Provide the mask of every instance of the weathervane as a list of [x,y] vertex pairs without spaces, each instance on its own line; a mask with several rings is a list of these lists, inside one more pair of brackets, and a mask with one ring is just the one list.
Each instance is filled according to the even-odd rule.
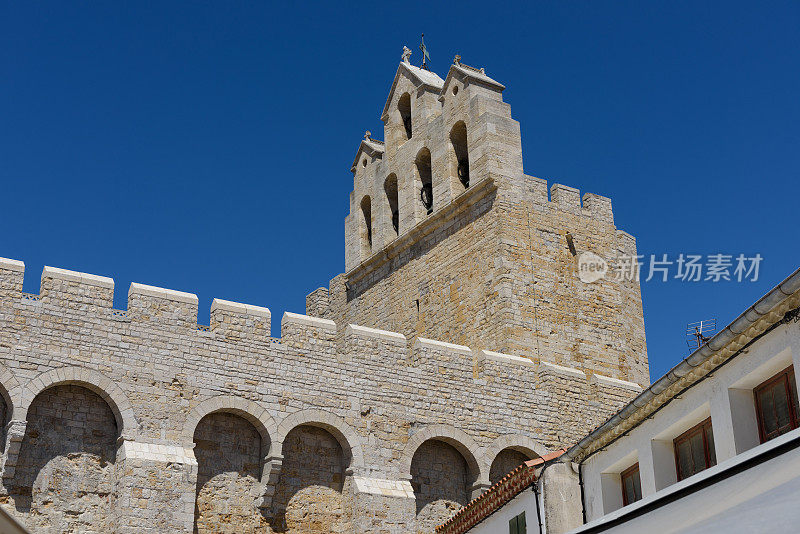
[[421,43],[419,48],[422,52],[423,57],[422,59],[422,63],[421,67],[427,70],[427,61],[430,61],[430,57],[428,53],[427,49],[424,43],[424,33],[422,33]]

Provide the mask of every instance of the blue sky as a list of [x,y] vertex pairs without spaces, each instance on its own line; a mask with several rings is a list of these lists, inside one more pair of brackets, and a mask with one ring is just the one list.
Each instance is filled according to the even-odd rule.
[[0,12],[0,256],[26,261],[25,291],[38,293],[41,268],[49,265],[114,277],[117,307],[124,308],[131,280],[199,294],[201,323],[206,323],[212,297],[271,307],[275,334],[283,310],[303,312],[305,295],[343,270],[343,228],[352,182],[349,166],[364,130],[383,132],[379,117],[404,44],[417,51],[420,32],[425,32],[434,70],[444,76],[455,53],[508,86],[504,96],[521,126],[526,173],[613,198],[617,226],[637,236],[641,254],[762,254],[758,282],[642,282],[651,375],[655,380],[688,353],[683,335],[686,323],[715,316],[724,325],[798,266],[797,188],[800,150],[800,4],[719,2],[573,2],[565,2],[384,4],[297,3],[290,7],[240,2],[2,2]]

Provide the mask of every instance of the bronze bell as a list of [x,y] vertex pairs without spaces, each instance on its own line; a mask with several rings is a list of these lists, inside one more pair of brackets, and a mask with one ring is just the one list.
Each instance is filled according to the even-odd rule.
[[420,190],[420,198],[423,204],[427,211],[427,214],[431,214],[433,211],[433,200],[432,183],[425,183]]
[[468,188],[470,183],[469,170],[469,163],[464,160],[459,161],[457,169],[457,175],[460,181],[465,188]]

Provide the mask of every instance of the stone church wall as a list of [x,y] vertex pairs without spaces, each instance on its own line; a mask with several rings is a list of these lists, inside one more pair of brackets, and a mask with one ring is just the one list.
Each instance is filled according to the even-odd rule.
[[75,531],[111,531],[111,502],[114,484],[117,428],[110,408],[100,396],[83,387],[72,385],[59,385],[46,390],[36,397],[28,411],[28,425],[20,448],[13,485],[8,490],[17,512],[27,514],[31,531],[55,533]]
[[217,412],[205,416],[198,425],[194,437],[194,453],[198,465],[195,510],[195,526],[198,534],[208,534],[228,532],[266,532],[266,519],[257,505],[261,492],[260,484],[262,455],[261,437],[255,427],[243,417],[231,413]]
[[462,495],[473,497],[488,486],[490,465],[504,450],[512,449],[533,457],[563,446],[607,416],[639,390],[635,384],[463,346],[290,313],[281,319],[280,338],[270,337],[270,313],[264,308],[216,300],[212,306],[209,326],[200,326],[195,295],[135,284],[130,287],[127,310],[113,310],[113,279],[45,267],[39,295],[22,294],[23,263],[0,259],[0,395],[7,404],[0,504],[36,531],[95,531],[128,533],[253,532],[408,532],[426,518],[418,516],[415,476],[435,480],[444,464],[413,460],[426,449],[456,451],[466,472]]
[[[354,160],[350,212],[345,220],[345,272],[331,280],[327,294],[320,288],[309,295],[306,309],[341,324],[350,323],[400,332],[407,337],[421,336],[524,357],[646,385],[649,377],[639,282],[619,275],[612,265],[637,257],[635,239],[615,226],[611,199],[564,186],[524,174],[521,129],[501,95],[505,87],[488,77],[484,70],[466,66],[458,61],[451,65],[446,79],[403,62],[398,69],[383,113],[385,144],[366,135]],[[591,252],[611,263],[606,277],[593,283],[582,283],[578,276],[580,254]],[[429,212],[422,200],[422,175],[430,178],[433,200]],[[466,185],[456,176],[460,167],[455,146],[461,147],[470,181]],[[412,134],[409,138],[401,111],[401,100],[410,99]],[[387,191],[387,183],[396,183],[396,201]],[[454,141],[455,131],[465,132],[465,139]]]

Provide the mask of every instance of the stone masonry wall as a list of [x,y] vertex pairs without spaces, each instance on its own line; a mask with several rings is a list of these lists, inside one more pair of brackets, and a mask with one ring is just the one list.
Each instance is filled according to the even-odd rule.
[[293,429],[284,442],[283,450],[284,458],[277,491],[273,498],[274,532],[301,532],[305,531],[339,533],[352,531],[350,497],[343,494],[346,467],[342,447],[330,433],[323,429],[305,425]]
[[[270,338],[270,313],[265,308],[216,300],[211,308],[211,327],[199,327],[196,296],[132,283],[127,310],[113,310],[113,279],[49,268],[43,272],[40,295],[22,294],[23,263],[0,259],[0,392],[8,401],[0,504],[27,523],[56,531],[71,523],[78,532],[173,533],[207,530],[302,532],[408,532],[417,523],[417,505],[411,483],[413,455],[430,439],[447,443],[462,456],[468,471],[464,492],[472,497],[488,486],[490,465],[504,449],[513,448],[534,457],[563,446],[608,416],[640,389],[635,384],[516,357],[364,327],[288,313],[281,319],[280,338]],[[92,472],[90,492],[68,483],[43,515],[16,506],[20,488],[51,479],[51,465],[70,477],[76,460],[82,474]],[[50,425],[46,434],[52,459],[32,463],[25,437],[38,430],[42,416],[63,418],[64,423]],[[70,399],[70,411],[58,415],[42,413],[38,406],[54,406],[51,396],[74,390],[88,391]],[[325,494],[320,506],[295,514],[292,503],[305,499],[310,487]],[[286,502],[285,527],[276,512]],[[89,423],[99,425],[89,434],[80,434]],[[232,414],[251,425],[227,415],[203,419],[210,414]],[[303,487],[303,480],[329,481]],[[223,434],[236,434],[236,445]],[[53,448],[66,443],[76,450]],[[303,474],[302,465],[311,466],[312,472]]]
[[261,437],[253,425],[242,417],[234,414],[217,412],[205,416],[198,425],[194,439],[194,453],[198,463],[195,520],[195,531],[199,534],[250,532],[267,532],[267,521],[259,508],[262,490],[260,484],[262,459],[261,450]]
[[438,440],[430,440],[423,443],[415,453],[411,467],[411,483],[416,499],[417,516],[414,532],[429,532],[445,521],[470,500],[469,494],[466,490],[469,477],[466,461],[454,447]]
[[[480,70],[454,63],[444,80],[429,72],[401,63],[383,113],[385,145],[368,137],[361,144],[354,163],[350,212],[345,221],[345,273],[332,279],[326,296],[321,288],[308,295],[307,311],[343,324],[351,323],[400,332],[408,337],[422,336],[520,356],[646,385],[649,379],[639,281],[613,278],[615,272],[592,284],[579,281],[578,256],[589,251],[609,261],[636,256],[635,239],[616,228],[610,199],[558,184],[548,187],[546,180],[524,175],[519,123],[512,118],[510,106],[502,100],[503,87]],[[451,134],[460,123],[466,126],[470,182],[466,189],[456,176],[458,166]],[[429,215],[421,203],[419,156],[430,153],[434,208]],[[412,138],[407,138],[398,104],[403,95],[411,95]],[[392,227],[392,207],[384,184],[396,178],[398,185],[398,231]],[[360,206],[367,201],[371,204],[370,232]]]
[[26,515],[28,527],[34,532],[58,533],[91,531],[100,532],[111,530],[112,491],[115,479],[116,423],[110,408],[100,396],[83,387],[72,385],[60,385],[41,392],[28,409],[28,422],[20,450],[13,484],[9,489],[10,503],[16,512]]

